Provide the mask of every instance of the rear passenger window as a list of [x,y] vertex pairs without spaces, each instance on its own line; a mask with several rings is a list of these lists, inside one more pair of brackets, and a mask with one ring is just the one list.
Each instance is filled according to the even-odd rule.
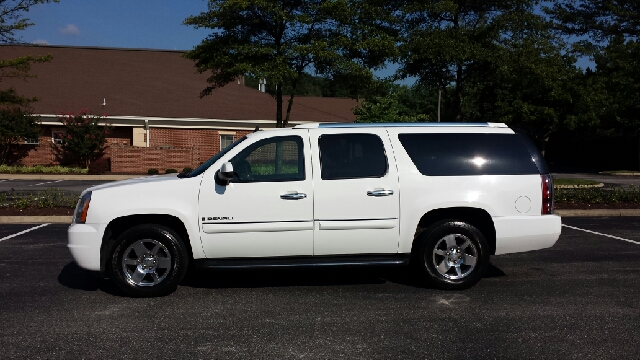
[[434,176],[496,175],[512,175],[539,174],[537,166],[525,145],[517,135],[509,134],[400,134],[399,139],[402,145],[417,168],[423,175]]
[[330,134],[323,135],[318,139],[320,152],[321,170],[321,179],[326,180],[360,178],[382,177],[387,173],[388,165],[383,143],[381,139],[377,136],[372,134]]

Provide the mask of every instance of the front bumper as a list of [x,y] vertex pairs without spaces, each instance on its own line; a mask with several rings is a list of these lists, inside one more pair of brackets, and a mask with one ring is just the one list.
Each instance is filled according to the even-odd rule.
[[76,263],[82,268],[93,271],[101,271],[100,260],[100,252],[104,230],[99,224],[71,224],[68,230],[68,247]]
[[496,232],[496,255],[537,250],[553,246],[559,238],[561,231],[561,220],[560,216],[554,215],[544,215],[540,216],[495,217],[493,219]]

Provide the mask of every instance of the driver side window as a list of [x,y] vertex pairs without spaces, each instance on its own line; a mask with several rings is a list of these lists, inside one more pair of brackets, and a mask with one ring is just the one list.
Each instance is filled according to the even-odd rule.
[[237,183],[256,182],[297,181],[305,179],[305,173],[303,147],[303,143],[302,138],[295,136],[285,136],[283,137],[277,137],[261,140],[251,145],[242,151],[231,160],[235,173],[232,181]]

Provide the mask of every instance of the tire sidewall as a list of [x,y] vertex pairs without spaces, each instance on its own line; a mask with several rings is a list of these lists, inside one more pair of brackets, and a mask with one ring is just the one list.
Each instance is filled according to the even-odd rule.
[[[438,288],[456,290],[469,288],[481,280],[486,272],[489,262],[489,252],[485,237],[477,228],[465,222],[453,220],[447,220],[435,224],[421,233],[418,239],[420,243],[419,250],[415,257],[420,269],[426,277],[427,281]],[[458,234],[463,235],[469,239],[477,249],[478,255],[475,267],[470,274],[461,279],[450,279],[445,277],[439,273],[432,261],[433,251],[438,242],[444,237],[451,234]]]
[[[178,235],[172,230],[164,226],[152,224],[147,224],[143,225],[139,225],[127,230],[118,237],[115,248],[111,257],[110,267],[112,277],[119,288],[129,295],[135,297],[145,297],[162,296],[167,295],[175,291],[178,285],[186,273],[188,262],[188,258],[186,250]],[[167,277],[157,284],[152,286],[140,286],[129,283],[125,274],[122,268],[122,259],[125,254],[126,249],[132,244],[141,239],[151,239],[159,242],[166,247],[171,256],[171,268]]]

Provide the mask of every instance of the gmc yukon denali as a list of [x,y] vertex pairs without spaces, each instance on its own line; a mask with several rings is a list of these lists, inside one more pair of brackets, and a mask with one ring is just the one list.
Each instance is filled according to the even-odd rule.
[[351,124],[307,124],[285,129],[257,131],[240,139],[189,173],[154,176],[109,183],[89,188],[81,194],[68,235],[68,246],[78,265],[112,279],[127,294],[138,297],[167,295],[175,291],[189,265],[213,268],[243,268],[333,266],[412,265],[425,281],[444,289],[464,289],[476,284],[487,270],[490,256],[549,248],[557,241],[561,230],[561,218],[553,214],[553,182],[546,163],[530,140],[502,123]]

